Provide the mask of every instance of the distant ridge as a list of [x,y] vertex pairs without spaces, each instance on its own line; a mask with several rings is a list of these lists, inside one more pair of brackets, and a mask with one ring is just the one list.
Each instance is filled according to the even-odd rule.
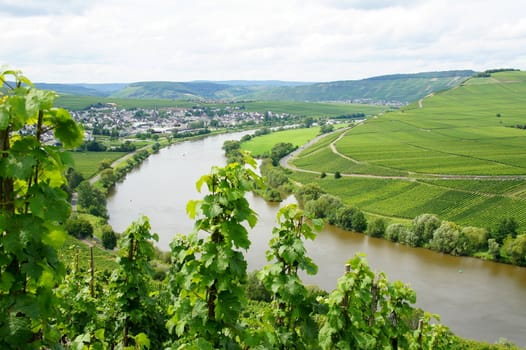
[[228,100],[233,101],[248,100],[302,101],[323,102],[332,101],[394,105],[404,105],[417,100],[431,93],[455,87],[477,72],[470,70],[456,70],[454,71],[426,72],[411,74],[398,74],[378,76],[360,80],[346,80],[320,83],[271,80],[266,81],[246,80],[209,81],[203,80],[187,82],[153,81],[138,82],[127,84],[55,84],[37,83],[40,88],[55,90],[60,94],[123,98],[207,100]]

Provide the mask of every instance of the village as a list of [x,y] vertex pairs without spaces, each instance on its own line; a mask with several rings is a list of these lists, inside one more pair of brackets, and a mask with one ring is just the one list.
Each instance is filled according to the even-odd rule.
[[270,111],[263,113],[246,111],[243,106],[230,106],[215,108],[196,106],[189,108],[170,108],[148,109],[143,108],[125,109],[119,108],[114,104],[106,104],[99,106],[93,106],[88,109],[80,111],[71,111],[73,118],[84,126],[86,132],[85,139],[89,141],[96,135],[106,135],[114,137],[127,137],[144,135],[161,134],[181,135],[206,129],[229,128],[239,128],[245,126],[255,126],[263,123],[282,124],[289,124],[299,118],[288,114],[277,114]]

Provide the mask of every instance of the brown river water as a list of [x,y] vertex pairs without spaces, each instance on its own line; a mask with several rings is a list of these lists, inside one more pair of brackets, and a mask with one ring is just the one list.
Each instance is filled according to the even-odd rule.
[[[318,275],[304,277],[305,284],[314,284],[329,291],[335,287],[337,280],[343,273],[345,262],[357,252],[365,253],[373,270],[385,272],[390,281],[400,280],[410,285],[417,293],[417,306],[440,315],[442,323],[450,327],[456,334],[468,338],[487,341],[492,343],[504,338],[526,348],[526,268],[494,263],[471,258],[449,256],[420,248],[413,248],[328,226],[318,234],[315,241],[306,242],[308,253],[319,267]],[[183,142],[161,150],[158,154],[152,156],[117,185],[108,199],[109,222],[117,232],[121,232],[142,215],[149,216],[153,231],[159,234],[158,246],[163,250],[169,250],[169,244],[175,234],[191,232],[193,224],[185,212],[187,200],[200,199],[204,196],[197,192],[195,184],[199,177],[208,173],[213,165],[223,166],[225,161],[221,147],[225,140],[238,139],[247,132],[207,137],[201,140]],[[248,193],[247,198],[259,216],[258,225],[249,233],[252,244],[246,255],[250,270],[261,268],[266,264],[265,253],[275,222],[276,213],[280,206],[295,199],[290,198],[282,204],[268,203],[259,197]]]

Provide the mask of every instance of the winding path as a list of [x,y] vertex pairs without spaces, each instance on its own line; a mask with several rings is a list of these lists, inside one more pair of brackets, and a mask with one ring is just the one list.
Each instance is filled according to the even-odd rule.
[[[425,173],[411,176],[395,176],[368,174],[345,173],[341,173],[341,176],[346,177],[382,179],[392,179],[408,181],[416,181],[420,179],[432,179],[455,180],[477,180],[496,181],[524,180],[526,176],[520,175],[502,175],[498,176],[492,175],[465,175],[443,174],[429,174]],[[300,172],[316,174],[320,174],[323,172],[299,168],[294,165],[289,163],[292,159],[296,158],[298,154],[316,143],[323,138],[338,132],[341,133],[337,139],[330,143],[329,147],[334,154],[340,157],[350,161],[356,164],[367,164],[367,163],[359,161],[339,152],[336,147],[336,143],[342,139],[353,127],[348,127],[348,128],[336,130],[330,133],[319,135],[280,160],[280,165],[287,169]],[[327,175],[335,175],[332,173],[327,173]]]

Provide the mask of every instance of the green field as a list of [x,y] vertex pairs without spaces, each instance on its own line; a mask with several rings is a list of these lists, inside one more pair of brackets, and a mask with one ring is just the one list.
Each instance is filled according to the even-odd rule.
[[73,158],[74,162],[74,168],[78,173],[82,174],[84,178],[88,179],[95,175],[98,171],[99,165],[103,160],[108,160],[112,162],[120,158],[126,154],[125,152],[69,152]]
[[294,145],[299,147],[315,137],[319,134],[320,128],[318,127],[310,127],[312,128],[290,129],[291,130],[276,131],[266,135],[255,137],[248,141],[242,143],[241,148],[250,152],[257,157],[269,154],[273,146],[278,143],[283,142],[291,143]]
[[[477,78],[468,81],[461,86],[423,99],[421,108],[417,102],[399,111],[387,113],[377,118],[373,118],[347,132],[344,137],[336,141],[336,136],[327,139],[301,153],[293,162],[299,168],[321,172],[360,175],[361,177],[344,177],[338,180],[329,177],[322,179],[312,174],[294,173],[294,179],[303,182],[317,182],[329,192],[340,196],[347,204],[357,206],[369,213],[397,218],[410,219],[422,213],[434,213],[445,219],[464,225],[491,226],[504,217],[513,217],[520,222],[522,230],[526,228],[526,131],[513,126],[526,124],[526,72],[504,72],[494,74],[489,78]],[[366,174],[386,177],[384,178],[366,178]],[[337,154],[329,147],[333,142]],[[394,175],[400,178],[387,178]]]

